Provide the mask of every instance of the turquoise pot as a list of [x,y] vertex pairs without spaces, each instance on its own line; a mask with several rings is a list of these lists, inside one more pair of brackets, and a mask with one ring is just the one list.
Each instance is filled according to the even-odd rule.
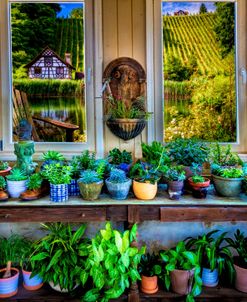
[[[18,289],[19,271],[19,270],[15,268],[11,268],[12,275],[14,273],[16,274],[9,278],[0,278],[0,298],[6,298],[11,297],[17,294]],[[6,270],[7,269],[1,269],[0,272],[0,274],[4,274]]]
[[202,282],[204,286],[209,287],[213,287],[217,286],[219,281],[218,270],[216,269],[212,271],[210,269],[204,268],[202,270]]
[[217,193],[222,196],[229,197],[233,197],[237,196],[241,193],[242,187],[242,182],[243,178],[224,178],[219,176],[213,175],[212,174],[213,182],[214,186]]

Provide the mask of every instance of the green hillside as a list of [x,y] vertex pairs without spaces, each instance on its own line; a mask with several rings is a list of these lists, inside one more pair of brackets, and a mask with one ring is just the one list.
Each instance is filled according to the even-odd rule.
[[199,70],[201,74],[218,73],[225,70],[226,66],[220,55],[219,47],[215,35],[213,28],[216,20],[216,13],[208,13],[204,14],[187,16],[164,16],[163,21],[164,63],[166,64],[169,56],[176,56],[182,59],[185,64],[189,59],[193,54],[196,57]]
[[77,71],[83,71],[84,50],[83,39],[84,41],[83,30],[83,19],[65,18],[67,19],[57,19],[56,40],[55,47],[56,47],[55,51],[59,54],[61,58],[64,58],[65,53],[67,52],[71,54],[72,61],[72,65],[76,68]]

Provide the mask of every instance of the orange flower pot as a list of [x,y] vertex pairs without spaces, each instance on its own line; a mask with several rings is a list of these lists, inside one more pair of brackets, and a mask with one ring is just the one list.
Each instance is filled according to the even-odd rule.
[[149,183],[145,182],[139,182],[135,180],[133,182],[133,188],[134,194],[138,199],[145,200],[150,200],[154,199],[157,193],[157,182],[154,184]]
[[153,294],[157,292],[158,290],[158,277],[156,276],[149,277],[145,276],[142,276],[141,279],[141,291],[147,294]]

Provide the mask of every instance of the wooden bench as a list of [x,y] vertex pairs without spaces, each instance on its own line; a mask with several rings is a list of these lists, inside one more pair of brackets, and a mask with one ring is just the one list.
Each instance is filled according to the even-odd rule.
[[79,125],[70,124],[72,123],[63,122],[49,118],[44,118],[37,116],[32,116],[30,108],[28,101],[27,94],[14,88],[13,91],[13,117],[14,129],[16,129],[17,128],[19,124],[21,119],[26,119],[32,127],[32,137],[34,141],[41,141],[40,137],[35,126],[34,121],[35,120],[41,121],[65,130],[66,132],[66,142],[73,142],[73,135],[74,131],[79,129]]

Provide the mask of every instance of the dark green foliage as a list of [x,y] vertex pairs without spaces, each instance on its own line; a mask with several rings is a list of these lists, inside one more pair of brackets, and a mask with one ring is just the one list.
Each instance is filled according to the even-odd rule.
[[208,12],[207,9],[206,5],[203,3],[200,5],[199,14],[203,14]]
[[187,249],[184,242],[180,241],[176,246],[176,247],[160,253],[161,258],[165,264],[165,270],[161,276],[161,277],[164,282],[165,287],[169,290],[171,282],[170,277],[170,272],[176,269],[185,270],[194,270],[194,273],[191,293],[188,294],[186,298],[186,302],[190,302],[194,301],[194,297],[201,293],[202,285],[202,281],[200,277],[200,271],[201,271],[198,254],[193,252]]
[[186,179],[184,167],[180,165],[176,166],[173,166],[169,167],[168,171],[165,174],[165,176],[166,180],[171,181],[182,181]]
[[194,139],[185,139],[179,138],[167,144],[166,148],[167,146],[168,153],[171,158],[172,162],[176,163],[180,165],[188,166],[192,166],[193,162],[195,164],[203,164],[207,159],[209,150],[207,146],[204,142]]
[[125,172],[123,170],[119,169],[112,169],[110,172],[110,178],[109,176],[108,181],[112,182],[113,183],[123,183],[129,180],[128,179],[126,176]]
[[62,165],[64,163],[65,159],[65,157],[59,152],[51,150],[47,150],[49,151],[43,153],[42,158],[43,162],[44,161],[41,166],[41,170],[43,170],[46,165],[48,165],[56,163],[60,163]]
[[140,263],[141,257],[145,252],[145,248],[143,247],[139,249],[135,247],[131,247],[131,242],[136,239],[136,225],[134,225],[132,229],[121,233],[117,230],[113,229],[108,221],[105,228],[101,230],[99,234],[94,237],[89,248],[89,254],[85,266],[85,270],[81,272],[81,281],[83,285],[89,278],[91,282],[91,289],[84,294],[83,301],[90,302],[102,301],[106,302],[112,299],[116,299],[124,293],[125,289],[130,287],[131,283],[141,279],[137,269],[138,264]]
[[0,161],[0,171],[3,170],[5,170],[9,167],[8,162]]
[[231,145],[227,145],[225,146],[218,143],[216,143],[210,145],[210,151],[209,158],[210,162],[219,166],[232,166],[243,165],[243,161],[241,160],[239,156],[236,152],[232,152],[232,148]]
[[216,23],[214,27],[214,30],[216,34],[216,38],[219,43],[220,44],[222,57],[224,57],[228,54],[234,49],[235,41],[235,8],[235,4],[233,3],[223,3],[217,2],[215,3],[216,7],[216,12],[217,14]]
[[165,147],[162,143],[157,141],[153,141],[150,145],[143,143],[141,145],[142,149],[143,159],[147,162],[153,165],[159,165],[160,160],[162,161],[162,165],[166,165],[170,164],[170,159],[166,151]]
[[88,254],[88,239],[81,238],[84,234],[86,227],[85,225],[81,225],[75,232],[72,225],[68,224],[58,223],[52,223],[50,224],[42,224],[43,228],[49,233],[46,236],[35,242],[35,249],[31,258],[31,262],[33,269],[32,276],[38,274],[42,277],[44,282],[52,281],[55,285],[59,284],[62,289],[68,289],[69,291],[73,290],[74,286],[80,283],[80,277],[83,273],[85,268],[85,261]]
[[6,182],[4,177],[2,176],[0,176],[0,190],[4,190],[6,186]]
[[55,185],[60,184],[69,184],[71,180],[72,169],[71,166],[63,165],[60,163],[53,163],[49,164],[46,164],[43,169],[41,173],[41,174],[43,178],[48,180],[50,183]]
[[161,267],[159,259],[159,255],[157,255],[148,253],[144,255],[142,255],[140,263],[138,267],[138,272],[139,270],[140,275],[145,275],[143,276],[151,277],[155,275],[158,276],[161,274]]
[[120,165],[118,164],[125,163],[130,164],[132,161],[132,157],[131,152],[127,152],[126,150],[120,151],[120,149],[119,148],[115,148],[109,151],[109,153],[108,158],[111,164],[116,165]]
[[221,167],[216,165],[212,165],[212,174],[226,178],[242,178],[244,175],[244,173],[242,169],[237,168],[233,167],[225,168],[226,167],[222,168]]
[[227,232],[222,233],[221,235],[216,238],[211,237],[215,234],[219,232],[219,230],[215,230],[196,238],[189,237],[185,240],[186,244],[186,248],[193,251],[198,254],[199,259],[199,263],[202,268],[207,268],[212,271],[218,269],[219,276],[223,272],[227,270],[231,283],[233,280],[234,274],[233,261],[231,252],[225,243],[227,239],[225,237]]
[[7,180],[14,181],[20,181],[25,180],[29,177],[26,175],[25,175],[24,171],[23,171],[18,168],[13,168],[10,172],[10,174],[6,176]]
[[158,169],[158,167],[156,168],[150,164],[138,161],[132,166],[129,173],[130,177],[131,178],[136,180],[140,182],[149,182],[153,184],[159,180],[161,175],[161,174]]
[[27,188],[30,190],[35,190],[41,188],[42,182],[43,181],[42,177],[40,173],[35,173],[30,176],[27,184]]
[[202,176],[198,175],[194,175],[193,177],[192,175],[192,181],[195,183],[201,183],[205,182],[205,178]]
[[75,156],[73,157],[73,161],[78,165],[78,169],[81,170],[93,169],[93,168],[95,165],[96,157],[95,152],[91,152],[88,150],[86,150],[82,152],[81,155]]
[[239,258],[240,264],[243,268],[247,268],[247,237],[245,237],[244,233],[237,229],[237,230],[234,235],[234,239],[228,238],[226,240],[230,247],[234,248],[238,254]]

